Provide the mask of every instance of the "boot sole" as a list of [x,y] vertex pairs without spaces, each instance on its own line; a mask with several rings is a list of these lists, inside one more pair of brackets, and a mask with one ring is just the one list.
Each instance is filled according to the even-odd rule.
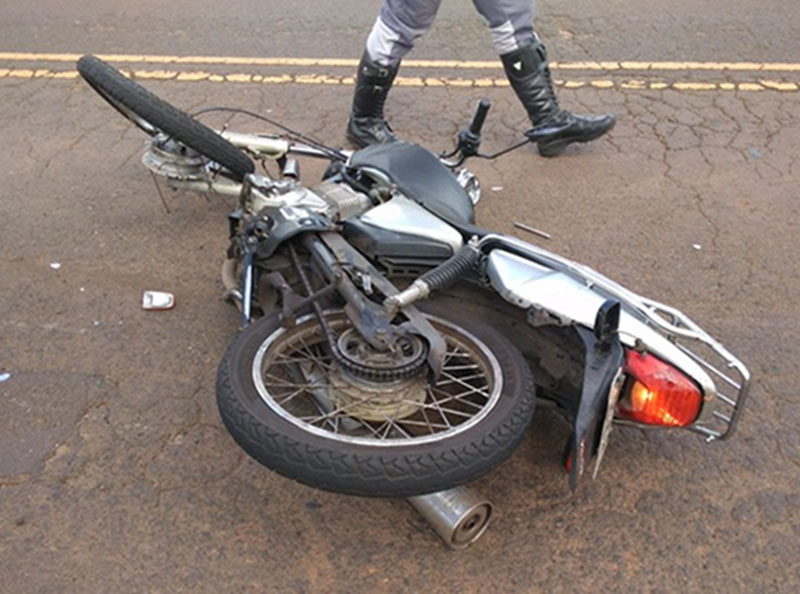
[[348,134],[347,134],[346,138],[350,145],[356,150],[361,149],[369,145],[369,143],[360,140]]
[[549,158],[560,155],[570,144],[577,143],[583,143],[590,142],[599,138],[614,128],[616,121],[613,121],[610,126],[590,136],[581,138],[568,138],[557,140],[546,144],[543,148],[541,141],[536,145],[540,156]]

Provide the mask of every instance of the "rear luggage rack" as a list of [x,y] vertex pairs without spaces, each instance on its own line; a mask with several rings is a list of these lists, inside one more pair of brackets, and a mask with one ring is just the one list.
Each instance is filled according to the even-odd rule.
[[689,429],[706,436],[708,442],[728,438],[734,432],[749,391],[751,376],[744,364],[722,345],[684,314],[676,309],[639,296],[640,311],[646,315],[648,320],[679,348],[709,373],[716,386],[716,392],[711,415],[704,415],[704,420],[699,421]]
[[[619,299],[626,310],[635,315],[671,342],[706,371],[714,383],[716,391],[712,402],[706,402],[700,418],[690,429],[705,436],[708,442],[725,439],[733,434],[749,391],[751,376],[744,364],[684,313],[674,308],[639,295],[602,275],[594,270],[536,246],[511,237],[495,234],[483,236],[478,245],[479,249],[487,251],[493,247],[502,247],[577,279],[585,285],[605,295]],[[710,415],[705,409],[708,405],[712,407]]]

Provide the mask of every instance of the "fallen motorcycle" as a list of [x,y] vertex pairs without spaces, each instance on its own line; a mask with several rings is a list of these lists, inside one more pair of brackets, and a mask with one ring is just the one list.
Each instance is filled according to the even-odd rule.
[[[459,135],[456,151],[442,157],[405,141],[373,146],[354,152],[331,148],[256,114],[229,108],[208,108],[191,116],[176,109],[94,56],[85,56],[78,61],[79,73],[106,101],[150,136],[142,162],[153,174],[166,178],[170,188],[222,194],[238,200],[228,224],[230,242],[222,272],[227,298],[241,310],[241,328],[228,347],[218,370],[217,397],[221,417],[232,436],[250,456],[274,471],[311,486],[347,494],[409,498],[452,547],[466,546],[483,533],[492,507],[462,485],[488,472],[514,452],[530,423],[537,401],[561,408],[573,426],[563,456],[573,490],[593,458],[597,474],[613,424],[689,429],[714,442],[732,434],[751,381],[746,366],[681,311],[638,295],[588,268],[522,240],[483,229],[474,223],[474,206],[480,198],[480,182],[463,165],[468,157],[480,157],[480,131],[490,105],[482,100],[471,126]],[[194,118],[212,111],[242,113],[280,126],[282,134],[246,134],[210,129]],[[323,180],[309,187],[300,182],[297,156],[328,160]],[[254,161],[277,163],[279,177],[256,173]],[[534,130],[515,147],[537,140]]]

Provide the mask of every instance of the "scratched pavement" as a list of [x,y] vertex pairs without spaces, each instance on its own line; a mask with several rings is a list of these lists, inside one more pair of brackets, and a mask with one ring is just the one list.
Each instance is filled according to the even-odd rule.
[[[558,89],[563,105],[577,111],[614,111],[620,122],[608,137],[546,161],[526,147],[495,162],[473,161],[484,188],[478,223],[514,235],[513,221],[522,221],[553,234],[543,246],[594,267],[632,289],[685,310],[748,364],[755,379],[739,430],[729,442],[706,444],[697,435],[615,428],[600,476],[571,495],[559,458],[570,428],[557,414],[540,409],[523,443],[509,461],[473,485],[496,505],[496,516],[485,536],[467,551],[450,552],[405,501],[352,498],[318,491],[279,477],[247,458],[228,436],[216,411],[214,384],[219,357],[236,330],[238,314],[221,299],[221,269],[231,202],[189,194],[159,194],[139,160],[145,138],[77,78],[0,77],[0,171],[0,372],[11,375],[0,384],[0,574],[3,592],[545,592],[615,590],[657,592],[796,592],[800,587],[800,396],[800,309],[798,303],[800,91],[741,87],[765,78],[753,71],[624,73],[578,70],[556,76],[585,84]],[[746,22],[697,12],[696,37],[672,17],[653,15],[652,27],[677,41],[642,48],[642,32],[627,22],[648,23],[645,13],[578,16],[577,10],[542,3],[541,19],[564,60],[698,60],[792,63],[799,55],[797,10],[777,1],[772,12]],[[0,9],[0,52],[103,52],[170,55],[357,57],[343,42],[361,43],[376,3],[346,2],[361,11],[352,26],[331,18],[330,38],[320,28],[320,47],[296,52],[281,40],[291,20],[285,13],[278,45],[247,52],[234,35],[226,46],[201,17],[196,38],[174,31],[166,42],[155,33],[188,2],[171,3],[148,30],[146,10],[123,23],[121,8],[92,17],[84,5],[74,7],[82,38],[56,29],[59,9],[36,16],[16,1]],[[341,144],[352,85],[166,79],[140,77],[149,89],[186,110],[223,104],[258,111],[334,144]],[[386,108],[398,134],[436,150],[446,149],[483,95],[495,102],[484,131],[484,149],[501,149],[518,138],[525,116],[506,87],[446,84],[396,87]],[[440,25],[419,52],[425,58],[491,60],[491,50],[457,53],[462,38]],[[209,65],[210,73],[302,76],[308,72],[346,78],[353,70]],[[174,292],[177,308],[167,312],[142,312],[141,295],[146,288]],[[0,69],[69,71],[69,63],[36,60],[0,62]],[[486,71],[415,68],[407,76],[480,79]],[[239,117],[207,122],[245,131],[265,129]],[[629,26],[630,40],[607,34],[602,19]],[[319,179],[322,163],[303,163],[305,180]],[[472,9],[444,5],[446,24]],[[800,83],[797,71],[772,76],[784,85]],[[129,69],[164,70],[164,65],[119,63]],[[224,32],[237,29],[232,17],[215,21]],[[674,84],[714,81],[714,90]],[[774,38],[758,35],[774,24]]]

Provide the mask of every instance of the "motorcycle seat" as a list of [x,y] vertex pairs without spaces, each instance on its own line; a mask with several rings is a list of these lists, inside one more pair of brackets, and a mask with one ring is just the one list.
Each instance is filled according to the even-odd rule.
[[459,228],[465,225],[470,226],[474,223],[474,207],[468,195],[448,168],[444,166],[436,155],[421,146],[400,141],[371,145],[352,154],[347,166],[358,169],[374,169],[387,176],[400,192],[444,220]]

